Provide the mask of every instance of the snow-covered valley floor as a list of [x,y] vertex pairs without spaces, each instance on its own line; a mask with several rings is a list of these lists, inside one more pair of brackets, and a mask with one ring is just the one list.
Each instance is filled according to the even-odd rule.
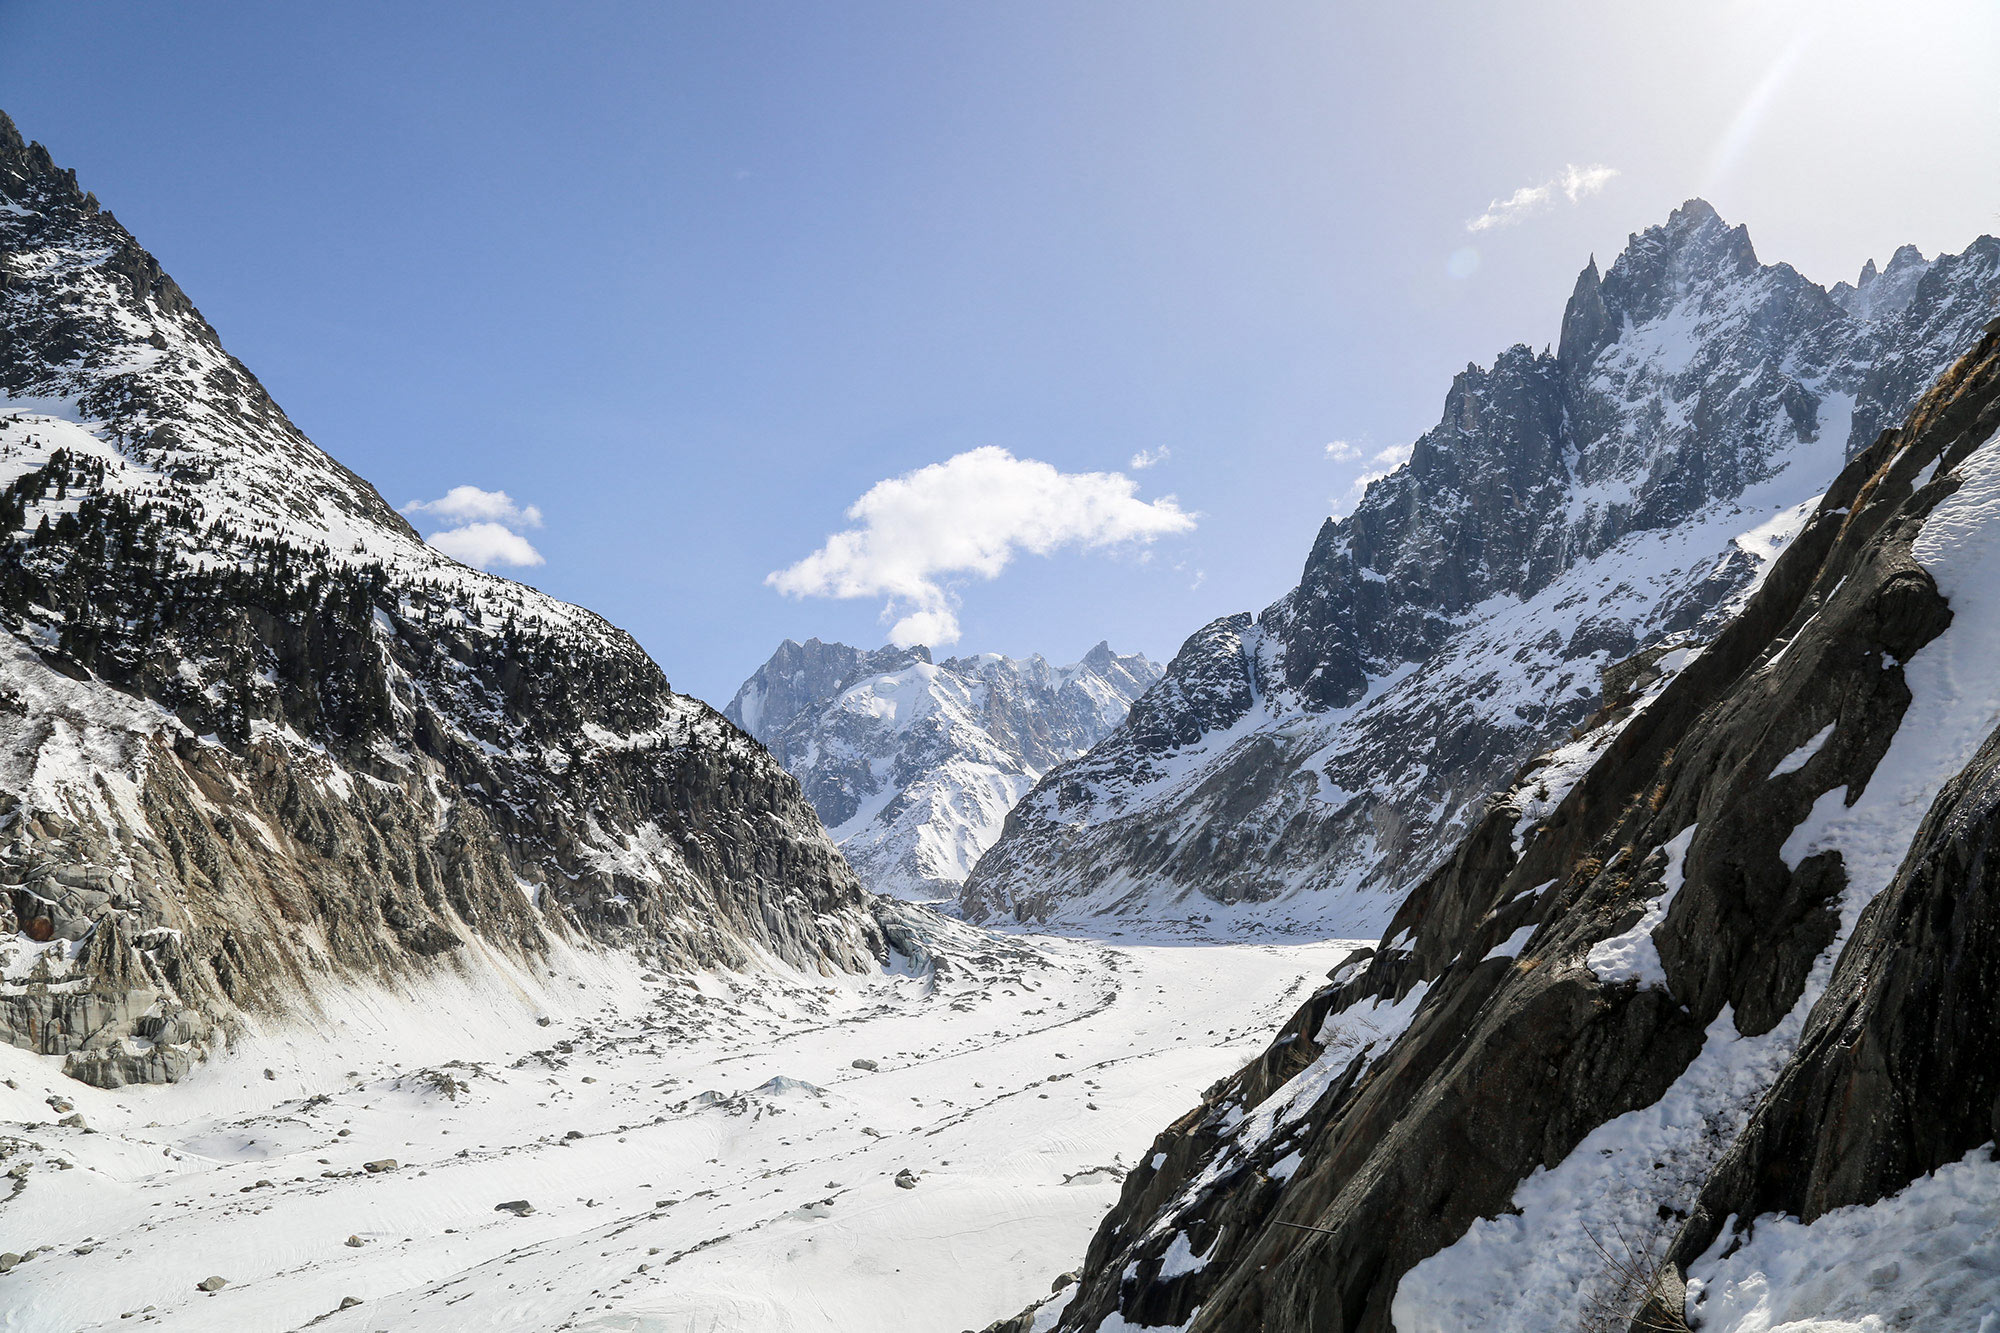
[[178,1086],[97,1090],[61,1077],[57,1060],[0,1048],[0,1192],[0,1251],[40,1251],[0,1279],[0,1328],[46,1331],[159,1325],[190,1330],[564,1329],[658,1333],[774,1333],[781,1330],[958,1333],[1020,1310],[1079,1259],[1123,1172],[1208,1083],[1239,1066],[1352,946],[1348,944],[1132,944],[999,936],[954,955],[950,977],[894,975],[826,981],[648,979],[622,955],[566,954],[531,975],[495,961],[482,987],[455,980],[405,995],[350,991],[345,1010],[252,1036]]

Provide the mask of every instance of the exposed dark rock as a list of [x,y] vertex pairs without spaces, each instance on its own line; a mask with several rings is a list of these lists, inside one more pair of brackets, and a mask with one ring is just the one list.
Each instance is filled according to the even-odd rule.
[[[20,963],[0,987],[0,1038],[63,1060],[71,1076],[105,1086],[176,1079],[254,1012],[296,1008],[318,987],[473,967],[471,941],[529,959],[564,937],[629,948],[672,970],[743,967],[766,955],[811,972],[867,969],[888,956],[870,901],[823,833],[793,778],[716,713],[676,693],[632,639],[592,615],[434,552],[376,492],[307,441],[133,237],[0,115],[0,396],[0,438],[19,467],[0,491],[0,752],[0,928]],[[83,941],[73,961],[53,946]]]
[[1117,733],[1043,778],[969,876],[960,900],[969,918],[1085,919],[1101,913],[1197,918],[1208,904],[1283,901],[1266,910],[1346,933],[1369,931],[1477,825],[1487,795],[1601,708],[1600,672],[1649,644],[1710,639],[1740,604],[1789,527],[1750,531],[1814,496],[1837,469],[1910,411],[1919,393],[1978,338],[2000,270],[2000,242],[1984,236],[1958,256],[1899,255],[1893,291],[1874,278],[1881,299],[1831,295],[1784,264],[1760,265],[1745,233],[1697,199],[1631,240],[1606,273],[1589,264],[1573,290],[1555,354],[1517,346],[1455,378],[1438,425],[1412,444],[1408,465],[1373,483],[1352,514],[1323,524],[1295,589],[1260,613],[1221,619],[1197,632]]
[[[1686,1087],[1674,1117],[1628,1148],[1640,1169],[1618,1178],[1620,1216],[1653,1219],[1636,1243],[1648,1280],[1523,1292],[1519,1272],[1490,1273],[1495,1291],[1522,1303],[1493,1327],[1563,1327],[1652,1302],[1634,1329],[1680,1326],[1684,1273],[1726,1225],[1776,1213],[1812,1220],[1839,1206],[1871,1203],[1996,1137],[2000,1026],[1986,997],[2000,981],[2000,921],[1990,848],[2000,816],[2000,734],[1941,789],[1889,883],[1853,884],[1842,851],[1783,850],[1815,808],[1852,806],[1878,780],[1913,704],[1903,667],[1954,624],[1954,612],[1911,549],[1929,514],[1959,486],[1958,463],[2000,431],[2000,334],[1990,334],[1920,404],[1906,424],[1857,454],[1741,612],[1653,697],[1575,743],[1591,761],[1516,839],[1537,767],[1487,811],[1453,856],[1408,897],[1381,943],[1338,969],[1263,1054],[1157,1139],[1096,1236],[1061,1330],[1097,1329],[1115,1313],[1132,1326],[1388,1333],[1396,1300],[1423,1298],[1411,1270],[1488,1220],[1522,1212],[1520,1190],[1537,1170],[1566,1171],[1593,1130]],[[1714,1083],[1683,1083],[1713,1045],[1725,1072],[1731,1047],[1771,1052]],[[1628,938],[1657,950],[1654,979],[1599,949]],[[1582,1221],[1536,1243],[1590,1257]],[[1566,1197],[1560,1205],[1582,1219],[1597,1200]],[[1201,1262],[1165,1264],[1176,1244]]]

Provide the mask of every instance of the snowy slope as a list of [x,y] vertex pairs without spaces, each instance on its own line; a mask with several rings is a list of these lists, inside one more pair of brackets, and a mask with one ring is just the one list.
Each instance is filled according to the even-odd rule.
[[97,200],[0,120],[0,763],[0,936],[9,959],[0,991],[0,1034],[102,1084],[176,1078],[256,1012],[311,1005],[329,987],[463,965],[481,940],[530,960],[566,937],[617,943],[678,969],[782,963],[809,969],[869,969],[888,953],[881,922],[787,775],[714,711],[676,693],[632,639],[588,612],[455,562],[429,547],[371,488],[305,439],[172,281]]
[[1255,1060],[1164,1131],[1091,1244],[1079,1293],[1060,1310],[1060,1329],[1349,1330],[1353,1333],[1661,1329],[1843,1333],[2000,1325],[1993,1113],[2000,1091],[2000,1016],[1988,1001],[2000,960],[2000,425],[2000,320],[1908,418],[1851,460],[1735,617],[1712,639],[1634,679],[1584,734],[1529,767],[1445,862],[1404,900],[1377,947],[1343,966]]
[[[0,1327],[31,1333],[139,1327],[183,1330],[320,1328],[356,1333],[385,1328],[836,1333],[979,1328],[1041,1295],[1086,1239],[1159,1122],[1240,1060],[1350,947],[1336,942],[1200,948],[976,938],[965,930],[952,951],[965,961],[943,978],[893,971],[837,980],[766,973],[705,976],[693,985],[645,972],[627,953],[554,949],[545,970],[493,967],[397,989],[364,986],[342,996],[319,1023],[261,1023],[232,1053],[171,1088],[94,1089],[70,1082],[28,1053],[0,1048],[0,1119],[14,1122],[0,1144],[20,1191],[0,1212],[0,1257],[40,1251],[0,1278]],[[229,1284],[211,1297],[195,1287],[213,1274]],[[94,1132],[55,1123],[74,1113]]]
[[1057,668],[1038,655],[1023,660],[988,654],[932,661],[927,648],[863,650],[813,640],[803,645],[788,640],[740,689],[724,712],[762,742],[797,778],[863,882],[877,892],[921,900],[952,897],[980,854],[999,836],[1006,814],[1047,770],[1084,752],[1122,722],[1133,700],[1161,676],[1161,669],[1141,654],[1119,655],[1101,643],[1076,664]]
[[1604,671],[1645,646],[1709,638],[1751,591],[1845,459],[1874,440],[1989,320],[2000,244],[1985,237],[1961,255],[1928,260],[1905,248],[1886,271],[1830,294],[1785,265],[1761,265],[1746,235],[1696,200],[1632,241],[1604,274],[1592,263],[1577,280],[1555,354],[1518,347],[1456,378],[1439,425],[1415,443],[1409,465],[1373,484],[1353,514],[1322,527],[1298,587],[1260,614],[1219,620],[1193,636],[1123,727],[1085,756],[1046,775],[969,877],[961,900],[967,917],[1069,922],[1109,914],[1211,921],[1317,923],[1344,933],[1372,932],[1475,823],[1486,795],[1600,707]]

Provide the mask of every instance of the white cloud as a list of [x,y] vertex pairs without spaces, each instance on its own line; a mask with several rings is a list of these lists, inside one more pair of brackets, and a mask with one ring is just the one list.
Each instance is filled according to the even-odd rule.
[[1616,169],[1597,164],[1582,166],[1568,163],[1556,177],[1540,184],[1520,187],[1507,198],[1492,201],[1484,212],[1466,223],[1466,229],[1474,233],[1515,224],[1550,207],[1559,193],[1573,205],[1600,191],[1619,173]]
[[846,513],[859,526],[831,535],[820,549],[765,582],[788,596],[885,597],[884,617],[896,616],[888,638],[898,646],[949,644],[960,636],[952,598],[940,579],[953,575],[995,578],[1020,551],[1043,556],[1062,546],[1097,548],[1143,542],[1192,530],[1196,520],[1170,496],[1149,502],[1136,498],[1136,483],[1121,473],[1064,474],[1051,466],[989,445],[875,484]]
[[429,514],[450,523],[494,522],[513,529],[538,528],[543,525],[542,513],[534,505],[520,506],[504,491],[487,491],[471,485],[461,485],[453,488],[439,499],[430,501],[413,501],[401,508],[404,514]]
[[[1413,445],[1403,444],[1382,449],[1368,459],[1368,468],[1352,482],[1345,495],[1333,498],[1332,515],[1337,518],[1351,513],[1363,497],[1370,484],[1389,475],[1408,463],[1413,453]],[[1358,449],[1352,456],[1359,457]]]
[[1156,450],[1144,448],[1133,454],[1129,460],[1129,466],[1135,470],[1143,470],[1168,460],[1171,456],[1171,449],[1163,445]]
[[1467,231],[1478,232],[1515,223],[1547,206],[1552,198],[1554,187],[1553,182],[1540,185],[1521,187],[1505,199],[1492,201],[1485,212],[1466,223]]
[[1620,173],[1616,169],[1601,165],[1580,166],[1566,165],[1559,179],[1564,195],[1573,204],[1600,191]]
[[1325,457],[1334,462],[1352,461],[1361,458],[1361,451],[1358,447],[1346,440],[1336,440],[1324,445]]
[[428,540],[430,545],[462,563],[484,569],[491,565],[536,566],[544,564],[544,558],[523,536],[496,522],[477,522],[432,534]]
[[431,534],[427,540],[435,548],[464,563],[483,569],[495,564],[521,567],[542,565],[545,559],[521,533],[525,529],[541,528],[544,519],[537,506],[517,504],[507,493],[461,484],[434,501],[410,501],[399,511],[407,515],[431,515],[453,526]]
[[961,636],[955,613],[948,606],[935,609],[919,609],[899,618],[891,630],[890,639],[897,647],[943,645],[955,642]]

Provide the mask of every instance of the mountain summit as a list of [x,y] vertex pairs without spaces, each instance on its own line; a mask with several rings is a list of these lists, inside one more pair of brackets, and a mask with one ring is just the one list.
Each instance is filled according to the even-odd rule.
[[1886,272],[1829,292],[1785,265],[1760,263],[1746,231],[1694,199],[1630,241],[1606,272],[1587,265],[1571,292],[1556,353],[1516,346],[1453,380],[1439,424],[1415,442],[1408,465],[1371,485],[1352,515],[1323,524],[1295,589],[1260,613],[1222,618],[1195,633],[1121,728],[1086,755],[1045,775],[968,878],[961,900],[968,917],[1058,921],[1103,913],[1299,922],[1345,934],[1371,933],[1473,825],[1489,792],[1619,693],[1676,667],[1673,647],[1709,638],[1753,589],[1842,464],[1895,422],[1990,318],[2000,243],[1983,237],[1963,254],[1932,259],[1901,250]]
[[[1898,426],[1869,442],[1835,477],[1739,612],[1671,676],[1611,708],[1485,807],[1472,833],[1403,903],[1377,945],[1343,963],[1261,1054],[1158,1136],[1093,1240],[1075,1289],[995,1328],[1379,1333],[1944,1328],[1991,1326],[2000,1171],[1993,1149],[2000,1095],[2000,1013],[1989,1001],[2000,958],[2000,671],[2000,320]],[[1927,278],[1913,285],[1912,310],[1938,295]]]
[[447,968],[508,970],[599,942],[681,970],[780,963],[812,971],[872,968],[889,948],[873,904],[831,846],[792,777],[712,710],[677,693],[630,637],[586,611],[453,561],[426,545],[371,487],[310,443],[233,356],[178,286],[97,201],[0,115],[0,745],[1,1039],[65,1059],[74,1077],[102,1084],[175,1078],[251,1017],[309,1008],[328,987]]
[[1141,654],[1119,655],[1102,641],[1077,663],[1058,669],[1038,655],[1021,660],[990,653],[933,661],[927,648],[863,650],[813,639],[802,645],[788,639],[739,690],[724,713],[759,739],[800,779],[806,794],[865,883],[875,891],[919,900],[953,896],[980,854],[998,837],[1006,814],[1044,772],[1088,750],[1121,722],[1133,701],[1160,677],[1162,669]]

